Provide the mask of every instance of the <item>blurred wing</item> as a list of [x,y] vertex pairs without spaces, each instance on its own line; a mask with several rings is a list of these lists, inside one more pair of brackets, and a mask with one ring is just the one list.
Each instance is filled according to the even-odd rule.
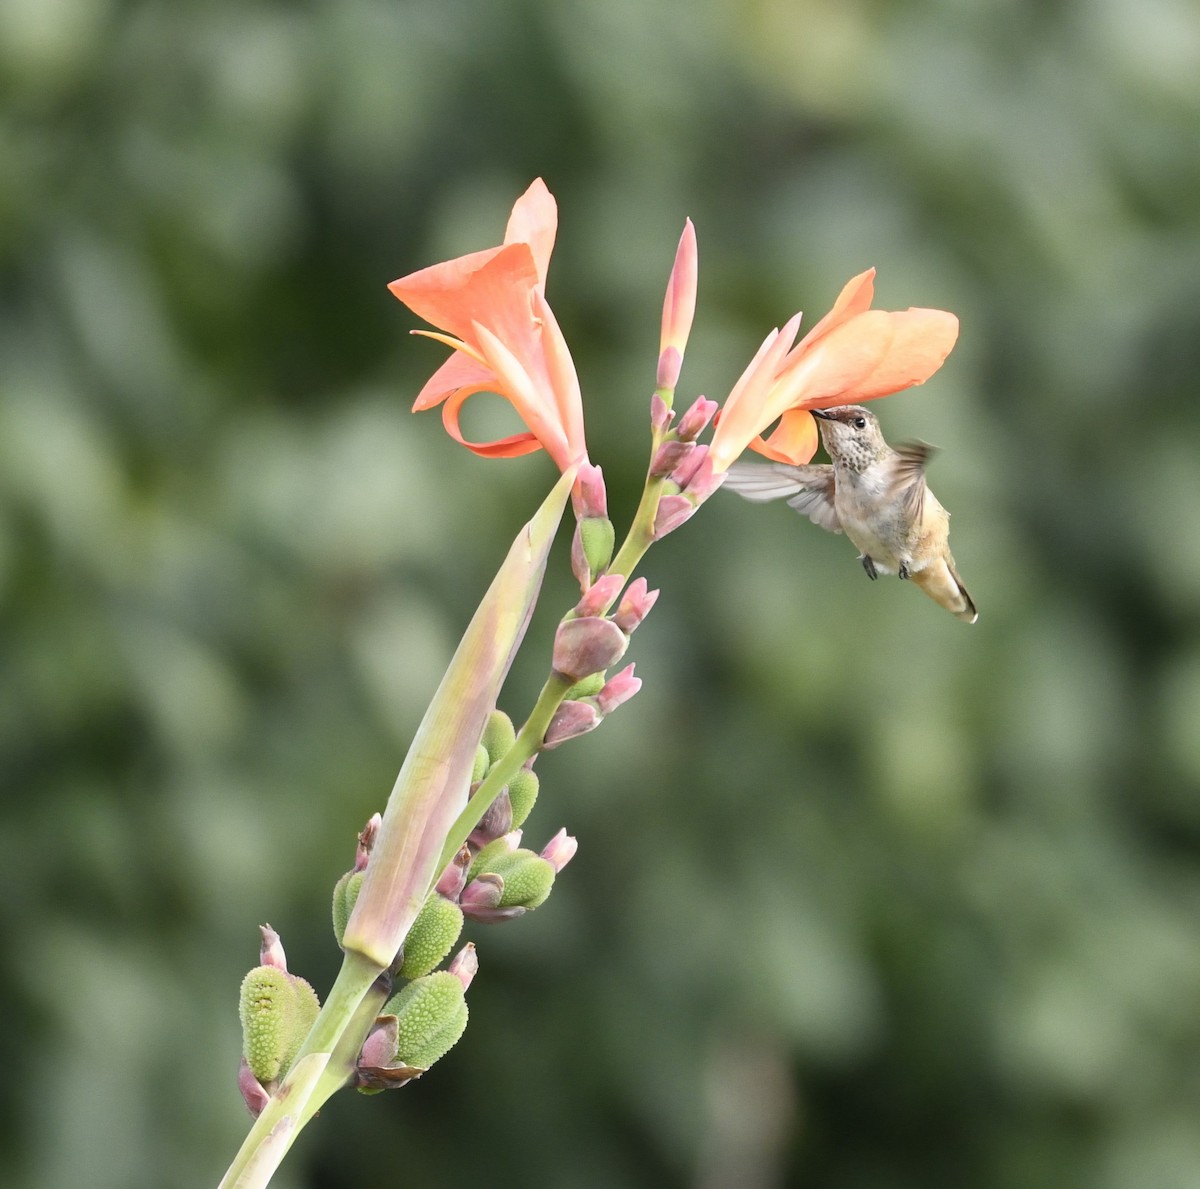
[[829,465],[794,466],[781,463],[764,464],[736,463],[729,468],[724,487],[753,502],[765,502],[786,498],[788,505],[824,529],[836,533],[843,532],[834,504],[835,481],[833,468]]
[[896,450],[897,459],[892,487],[893,494],[900,500],[909,520],[915,522],[923,510],[926,488],[925,471],[929,460],[936,451],[935,447],[923,442],[916,441],[899,445]]

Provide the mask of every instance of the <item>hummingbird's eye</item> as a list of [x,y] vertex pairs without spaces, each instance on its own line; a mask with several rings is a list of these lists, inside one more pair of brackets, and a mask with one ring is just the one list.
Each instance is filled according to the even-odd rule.
[[853,423],[856,428],[865,428],[867,423],[865,417],[859,416],[855,418]]

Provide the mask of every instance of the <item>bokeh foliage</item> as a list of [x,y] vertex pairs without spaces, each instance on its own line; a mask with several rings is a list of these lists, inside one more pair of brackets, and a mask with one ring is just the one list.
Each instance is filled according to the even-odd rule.
[[[876,264],[881,306],[937,305],[960,313],[961,345],[928,387],[877,406],[889,434],[939,443],[932,484],[954,513],[954,550],[983,615],[968,630],[905,586],[865,581],[849,545],[778,509],[720,497],[648,558],[646,573],[665,593],[631,650],[646,689],[599,732],[542,760],[543,797],[526,833],[536,845],[565,823],[582,845],[548,905],[516,925],[482,932],[468,1037],[426,1079],[392,1096],[334,1099],[295,1152],[279,1185],[784,1186],[836,1189],[1188,1189],[1200,1183],[1200,422],[1200,18],[1188,0],[837,0],[316,2],[0,0],[0,537],[3,1004],[0,1176],[6,1185],[177,1186],[215,1183],[247,1125],[236,1091],[236,990],[266,919],[281,931],[293,967],[323,988],[336,970],[327,899],[368,813],[380,806],[452,645],[516,529],[554,477],[544,458],[482,463],[406,408],[442,350],[405,334],[414,322],[382,288],[394,275],[496,241],[512,199],[539,173],[560,199],[561,231],[549,291],[583,377],[592,447],[622,523],[640,486],[661,289],[685,214],[701,236],[701,306],[681,389],[721,397],[766,331],[801,306],[818,316],[850,274]],[[502,706],[522,715],[548,658],[547,626],[573,599],[562,552]]]

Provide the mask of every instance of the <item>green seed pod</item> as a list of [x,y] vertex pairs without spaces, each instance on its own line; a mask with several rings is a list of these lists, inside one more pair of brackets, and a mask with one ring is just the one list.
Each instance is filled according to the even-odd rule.
[[318,1015],[320,1005],[315,992],[306,981],[272,966],[259,966],[248,973],[241,985],[239,1011],[243,1033],[243,1053],[250,1070],[260,1083],[270,1083],[286,1073]]
[[612,522],[608,518],[586,517],[579,522],[579,539],[593,578],[607,567],[611,559],[615,542],[615,531]]
[[486,774],[490,762],[488,752],[485,746],[481,742],[477,747],[471,778],[471,783],[473,784],[483,779]]
[[516,732],[510,717],[502,711],[494,710],[491,714],[483,732],[482,744],[486,749],[490,759],[493,764],[510,750],[516,739]]
[[512,809],[512,828],[520,827],[528,817],[537,799],[540,783],[537,774],[531,769],[520,769],[508,783],[509,796]]
[[510,853],[512,848],[506,837],[502,836],[485,845],[475,856],[468,871],[467,883],[483,871],[492,869],[488,865],[497,856]]
[[498,907],[504,908],[513,907],[535,908],[544,902],[550,893],[555,877],[555,870],[549,862],[531,851],[523,848],[489,857],[482,867],[482,872],[499,875],[504,883],[502,895]]
[[416,979],[428,974],[437,967],[450,951],[457,940],[463,926],[463,913],[458,905],[435,891],[426,900],[404,942],[402,963],[398,971],[401,978]]
[[341,945],[347,922],[356,902],[365,872],[361,871],[351,871],[346,873],[338,880],[333,893],[332,910],[333,927],[337,943]]
[[397,1040],[395,1062],[427,1070],[456,1043],[466,1028],[468,1013],[462,982],[448,971],[439,971],[410,983],[388,1001],[381,1014],[397,1017]]

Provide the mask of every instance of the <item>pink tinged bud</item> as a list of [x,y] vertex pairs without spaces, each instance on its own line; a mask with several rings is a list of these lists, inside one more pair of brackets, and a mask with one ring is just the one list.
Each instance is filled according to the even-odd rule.
[[477,909],[490,909],[498,906],[503,895],[504,881],[500,876],[493,873],[484,873],[473,880],[465,887],[460,898],[460,906],[466,915],[471,916]]
[[279,935],[268,923],[260,927],[261,938],[260,951],[260,965],[272,967],[286,973],[287,969],[286,957]]
[[670,424],[674,414],[659,394],[655,392],[651,399],[651,427],[656,432],[661,432],[666,430]]
[[607,515],[606,491],[601,468],[586,461],[579,468],[576,487],[577,515],[579,519],[593,518],[606,519]]
[[655,519],[653,534],[655,540],[660,539],[687,521],[695,513],[695,505],[684,495],[668,495],[660,500]]
[[665,295],[660,344],[660,353],[671,347],[676,348],[681,356],[685,350],[695,313],[698,277],[698,251],[694,226],[688,218],[680,239]]
[[465,885],[467,873],[472,859],[470,848],[464,845],[447,865],[435,886],[438,893],[450,900],[457,900]]
[[240,1062],[238,1072],[238,1088],[252,1117],[257,1118],[270,1100],[270,1096],[251,1071],[244,1056]]
[[695,440],[708,425],[719,408],[718,403],[701,395],[683,415],[677,427],[676,433],[681,440],[690,442]]
[[358,842],[354,870],[363,870],[367,865],[368,860],[381,826],[382,820],[381,814],[377,812],[370,819],[358,837]]
[[613,622],[627,635],[632,633],[640,624],[656,602],[660,591],[648,591],[646,579],[639,577],[630,584],[612,618]]
[[455,956],[447,968],[448,972],[458,978],[462,985],[464,991],[468,990],[479,968],[479,963],[476,952],[476,946],[472,943],[467,943]]
[[658,364],[656,376],[656,385],[659,390],[674,390],[680,378],[683,358],[678,348],[672,345],[665,348],[660,354]]
[[556,711],[547,730],[542,746],[546,750],[552,749],[571,739],[589,732],[599,726],[602,718],[596,708],[589,703],[569,700],[562,703]]
[[714,473],[712,458],[707,446],[700,446],[696,452],[700,462],[694,469],[686,487],[688,495],[696,502],[697,506],[705,501],[724,483],[727,472]]
[[694,448],[681,462],[671,475],[672,481],[682,490],[689,491],[695,476],[703,465],[707,454],[707,447],[700,446]]
[[651,477],[662,478],[672,474],[696,448],[693,443],[672,439],[659,446],[651,462],[649,470]]
[[576,838],[567,834],[564,827],[547,844],[541,852],[541,858],[550,863],[556,873],[560,872],[571,860],[578,850],[578,842]]
[[601,715],[606,716],[635,695],[641,689],[642,680],[634,676],[634,665],[631,664],[608,681],[595,698]]
[[628,638],[611,620],[595,617],[588,617],[564,621],[559,625],[554,642],[552,666],[556,672],[574,683],[594,673],[605,670],[622,658],[628,645]]
[[624,576],[610,573],[602,576],[592,585],[574,609],[575,616],[582,618],[601,616],[620,593],[625,581]]

